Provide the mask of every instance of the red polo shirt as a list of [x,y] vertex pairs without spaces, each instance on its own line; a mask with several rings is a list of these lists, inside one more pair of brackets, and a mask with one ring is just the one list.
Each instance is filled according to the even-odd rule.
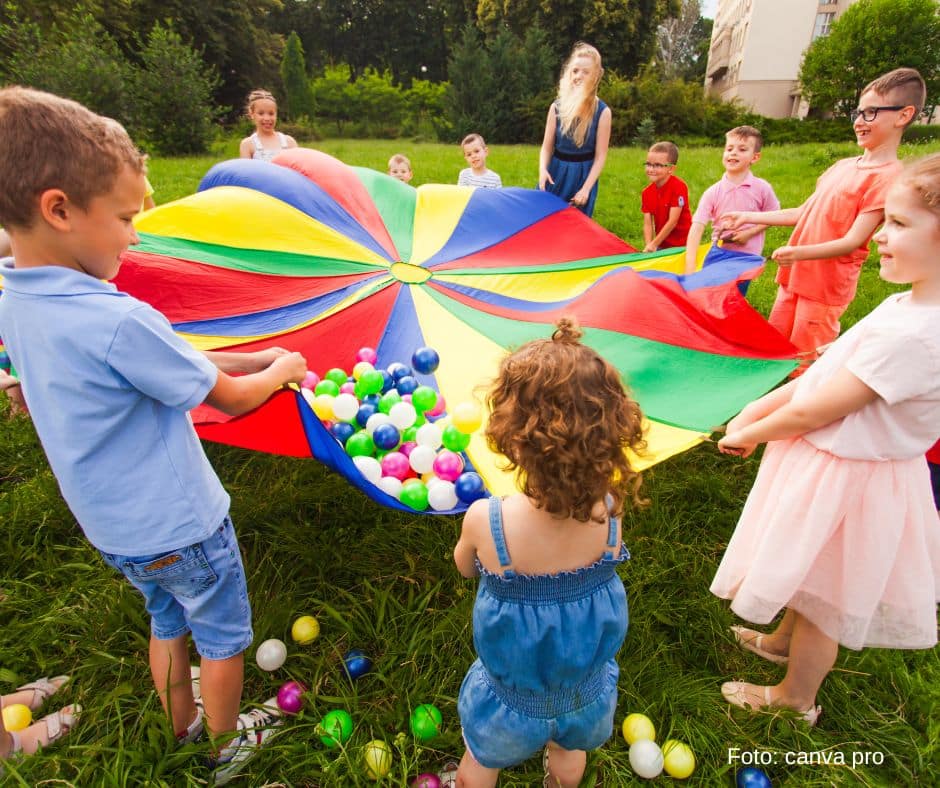
[[687,186],[683,181],[675,176],[671,176],[660,188],[655,183],[651,183],[642,191],[642,210],[644,214],[652,214],[656,235],[668,221],[670,209],[677,206],[681,209],[677,224],[661,244],[659,248],[682,247],[686,245],[687,237],[692,221]]

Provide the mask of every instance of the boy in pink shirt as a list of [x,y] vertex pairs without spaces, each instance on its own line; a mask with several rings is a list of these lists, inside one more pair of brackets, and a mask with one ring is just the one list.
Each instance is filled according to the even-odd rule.
[[780,265],[776,279],[780,287],[768,321],[795,344],[803,356],[803,365],[793,373],[798,376],[818,355],[817,349],[833,341],[840,332],[839,319],[854,297],[860,269],[869,252],[869,241],[884,218],[885,193],[902,167],[896,154],[904,131],[921,112],[927,95],[923,78],[915,69],[898,68],[873,81],[862,91],[858,109],[851,113],[858,145],[863,149],[863,156],[840,160],[819,177],[815,191],[800,207],[764,213],[731,211],[720,218],[724,230],[736,230],[748,223],[795,227],[788,245],[776,249],[771,257]]
[[758,254],[762,254],[766,224],[746,224],[735,230],[729,231],[722,228],[718,218],[732,211],[764,212],[780,210],[780,204],[770,184],[765,180],[754,176],[749,168],[761,158],[762,134],[753,126],[739,126],[726,133],[726,143],[722,159],[725,170],[724,177],[704,192],[694,215],[688,235],[684,274],[690,274],[696,270],[698,248],[706,226],[710,221],[713,226],[712,243],[722,242],[724,249]]

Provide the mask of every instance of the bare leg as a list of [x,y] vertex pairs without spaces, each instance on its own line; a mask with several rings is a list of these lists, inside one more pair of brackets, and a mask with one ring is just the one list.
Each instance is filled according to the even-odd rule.
[[[50,743],[49,728],[45,719],[40,719],[24,729],[19,731],[15,734],[19,740],[19,752],[25,755],[32,755],[41,747],[47,747]],[[13,754],[14,742],[12,734],[6,730],[0,714],[0,761],[8,758]],[[66,720],[61,718],[61,735],[66,735],[70,729],[66,724]],[[77,712],[77,707],[67,706],[61,710],[63,714],[72,713],[73,709]]]
[[557,788],[577,788],[584,774],[586,763],[586,753],[582,750],[567,750],[551,741],[548,745],[548,767],[547,772],[549,779],[545,784]]
[[790,644],[797,613],[788,607],[777,628],[772,633],[764,635],[760,646],[765,650],[773,654],[778,654],[784,656],[788,656],[790,652]]
[[[207,727],[212,738],[226,732],[235,732],[242,693],[244,664],[244,655],[242,653],[226,659],[218,660],[202,658],[200,676],[201,688]],[[187,688],[189,683],[187,665]],[[219,742],[220,747],[228,742]]]
[[478,763],[469,751],[465,751],[459,766],[457,776],[457,788],[492,788],[496,785],[500,769],[487,768]]
[[188,634],[169,640],[161,640],[151,636],[149,653],[152,676],[160,701],[171,720],[174,732],[184,732],[196,716],[196,708],[191,686],[188,640]]
[[0,716],[0,760],[8,758],[12,751],[13,743],[12,738],[6,729],[1,714]]
[[794,613],[794,622],[790,648],[790,659],[785,677],[777,687],[777,703],[800,710],[806,710],[814,705],[819,688],[835,663],[838,653],[838,643],[827,636],[814,624],[799,613]]

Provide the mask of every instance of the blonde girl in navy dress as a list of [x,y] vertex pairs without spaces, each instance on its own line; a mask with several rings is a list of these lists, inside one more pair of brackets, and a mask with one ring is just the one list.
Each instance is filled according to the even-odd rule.
[[477,656],[461,687],[458,704],[466,750],[457,773],[458,786],[495,786],[500,770],[518,764],[544,748],[545,785],[577,786],[585,769],[586,751],[602,746],[612,734],[618,675],[616,657],[628,627],[627,597],[616,568],[630,556],[621,541],[620,514],[625,503],[637,504],[640,475],[632,470],[625,449],[643,449],[640,408],[625,391],[618,371],[579,340],[582,334],[574,322],[563,317],[551,339],[531,341],[504,359],[488,399],[490,414],[485,434],[491,447],[505,456],[523,492],[475,502],[466,513],[453,559],[464,577],[481,576],[472,619]]

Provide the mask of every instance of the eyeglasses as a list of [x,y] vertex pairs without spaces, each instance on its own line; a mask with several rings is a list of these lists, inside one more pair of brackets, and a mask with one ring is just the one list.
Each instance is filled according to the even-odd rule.
[[669,167],[674,165],[667,163],[662,163],[650,162],[648,161],[644,163],[644,168],[661,169]]
[[875,120],[879,111],[899,111],[904,109],[906,105],[893,105],[889,106],[882,106],[862,108],[852,110],[849,114],[853,124],[860,115],[865,122],[871,122]]

